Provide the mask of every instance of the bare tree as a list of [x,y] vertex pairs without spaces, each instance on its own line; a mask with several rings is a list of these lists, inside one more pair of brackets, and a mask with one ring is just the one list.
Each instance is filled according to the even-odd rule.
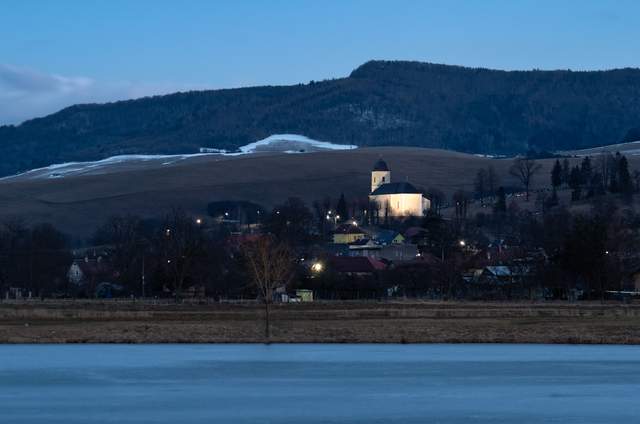
[[118,272],[120,282],[125,284],[131,290],[139,280],[142,256],[144,248],[147,244],[147,240],[142,236],[142,226],[140,218],[132,215],[126,215],[124,216],[111,216],[96,232],[93,237],[93,242],[98,245],[106,245],[112,265]]
[[268,340],[270,336],[270,306],[273,300],[273,295],[276,288],[288,284],[293,274],[293,262],[291,252],[288,245],[269,236],[265,236],[255,241],[247,243],[244,247],[244,253],[251,278],[261,297],[265,307],[265,336]]
[[534,160],[529,158],[516,158],[510,169],[510,174],[518,179],[524,187],[526,195],[526,201],[529,201],[530,186],[531,186],[535,174],[539,172],[542,166]]
[[431,187],[427,189],[425,195],[430,199],[431,203],[431,208],[436,215],[441,215],[441,209],[443,208],[446,201],[446,197],[445,193],[438,189],[439,188]]
[[481,205],[484,205],[484,200],[486,195],[487,189],[487,171],[482,168],[477,171],[474,181],[474,189],[476,194],[480,199]]
[[174,209],[172,213],[165,218],[164,226],[159,235],[158,239],[160,251],[164,251],[167,271],[172,283],[177,300],[181,297],[185,282],[192,272],[194,263],[198,258],[203,256],[204,252],[204,239],[202,229],[197,225],[195,220],[180,209]]
[[466,220],[467,216],[469,201],[469,195],[463,190],[457,190],[452,197],[453,203],[455,207],[455,216],[458,223],[462,222]]
[[486,187],[492,200],[494,199],[500,182],[500,180],[494,169],[493,165],[489,165],[487,168],[486,177]]

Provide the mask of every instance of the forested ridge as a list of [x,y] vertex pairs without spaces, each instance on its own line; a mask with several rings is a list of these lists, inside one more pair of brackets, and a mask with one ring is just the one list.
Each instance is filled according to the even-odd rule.
[[414,62],[371,61],[354,70],[348,77],[291,86],[271,86],[188,92],[103,104],[75,105],[48,116],[28,121],[18,126],[0,126],[0,175],[6,175],[58,162],[97,159],[119,154],[142,153],[195,153],[201,146],[230,150],[275,133],[298,133],[317,139],[363,146],[399,145],[443,148],[473,153],[510,154],[536,149],[549,151],[590,147],[640,139],[640,69],[623,69],[604,71],[504,71]]

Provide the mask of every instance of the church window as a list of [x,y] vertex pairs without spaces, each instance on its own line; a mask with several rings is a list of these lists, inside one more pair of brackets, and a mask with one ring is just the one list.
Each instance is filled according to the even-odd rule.
[[386,177],[382,177],[382,182],[385,182]]

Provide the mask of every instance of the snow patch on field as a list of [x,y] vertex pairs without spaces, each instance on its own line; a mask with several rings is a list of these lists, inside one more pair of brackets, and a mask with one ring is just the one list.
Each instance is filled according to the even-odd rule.
[[577,156],[579,157],[591,155],[595,155],[599,154],[603,152],[610,152],[612,153],[619,152],[623,154],[633,156],[640,155],[640,140],[616,144],[615,144],[583,149],[578,150],[566,151],[560,152],[562,153]]
[[214,153],[229,156],[235,156],[263,152],[301,153],[325,150],[347,150],[356,149],[357,145],[345,145],[311,139],[305,136],[294,134],[275,134],[261,140],[242,146],[235,152],[214,148],[200,148],[200,153]]
[[266,148],[287,144],[300,146],[303,149],[289,149],[283,151],[298,153],[305,148],[313,150],[349,150],[358,148],[354,145],[345,145],[330,143],[330,142],[314,140],[301,135],[291,134],[277,134],[244,146],[240,147],[240,151],[245,154],[252,153],[263,150]]
[[106,168],[112,168],[118,165],[124,165],[163,160],[162,165],[168,165],[185,159],[202,156],[206,156],[206,154],[198,153],[196,154],[164,155],[143,155],[139,154],[125,155],[120,155],[111,157],[96,161],[78,162],[70,162],[55,164],[40,168],[33,169],[16,175],[0,178],[2,180],[17,178],[26,179],[61,178],[67,176],[85,174],[95,174]]
[[162,166],[170,165],[180,161],[197,157],[214,155],[237,156],[265,152],[274,152],[291,154],[296,153],[302,153],[326,150],[350,150],[358,147],[354,145],[341,145],[323,141],[314,140],[301,135],[291,134],[277,134],[241,147],[236,152],[229,152],[223,149],[209,148],[201,148],[200,153],[190,154],[162,155],[147,155],[141,154],[119,155],[96,161],[59,163],[27,171],[16,175],[0,178],[0,180],[15,179],[53,179],[76,175],[97,174],[114,171],[120,166],[129,168],[133,165],[156,165],[152,162],[158,162]]

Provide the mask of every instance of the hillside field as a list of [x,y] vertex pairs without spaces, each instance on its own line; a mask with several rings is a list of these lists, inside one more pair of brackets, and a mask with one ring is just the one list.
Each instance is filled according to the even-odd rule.
[[[205,216],[207,203],[216,200],[249,200],[270,208],[292,196],[300,197],[309,204],[329,196],[335,201],[343,192],[348,199],[367,197],[370,185],[370,170],[376,160],[382,156],[391,168],[393,181],[407,180],[420,188],[436,187],[449,195],[459,189],[473,191],[473,178],[479,168],[493,165],[505,186],[518,187],[518,182],[507,172],[514,159],[495,159],[435,149],[396,147],[385,147],[338,151],[329,151],[301,154],[261,154],[233,157],[215,155],[190,158],[163,165],[162,161],[121,164],[92,173],[56,178],[29,179],[23,176],[0,180],[0,220],[18,216],[27,223],[51,222],[70,235],[80,239],[88,237],[99,224],[113,214],[136,214],[146,217],[159,217],[174,207],[180,207],[195,215]],[[543,168],[535,180],[534,187],[548,187],[550,170],[554,159],[539,160]],[[629,156],[631,169],[640,166],[638,156]]]
[[[336,200],[343,192],[349,199],[368,196],[371,166],[381,156],[389,163],[394,181],[408,180],[418,187],[436,187],[449,194],[460,188],[472,190],[474,175],[478,168],[492,164],[503,178],[503,184],[517,184],[507,175],[511,160],[496,160],[448,151],[418,148],[366,148],[349,151],[300,154],[260,154],[238,157],[226,157],[217,155],[197,157],[165,165],[161,162],[118,165],[98,173],[56,178],[29,179],[20,177],[0,181],[0,219],[20,216],[26,223],[51,222],[75,237],[86,237],[110,215],[131,213],[156,218],[174,207],[180,207],[191,213],[205,216],[207,203],[216,200],[250,200],[269,208],[293,196],[299,197],[310,203],[328,196]],[[545,169],[538,180],[540,184],[547,184],[549,170]],[[550,166],[547,160],[544,167]]]

